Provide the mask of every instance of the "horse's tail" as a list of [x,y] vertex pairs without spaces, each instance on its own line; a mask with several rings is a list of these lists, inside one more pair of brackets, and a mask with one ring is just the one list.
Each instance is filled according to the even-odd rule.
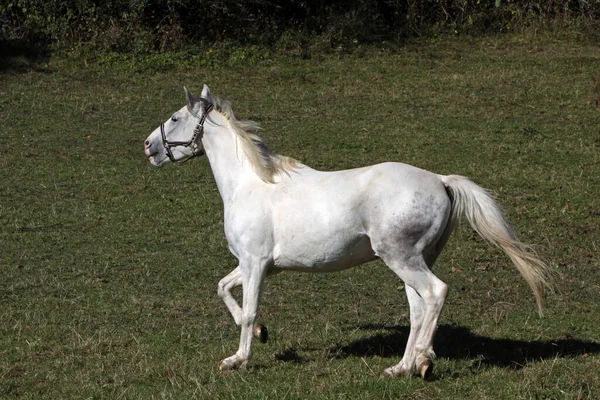
[[465,177],[454,175],[440,176],[446,187],[451,189],[451,193],[453,197],[451,223],[457,220],[464,214],[469,223],[481,237],[499,247],[507,254],[531,288],[534,294],[540,315],[542,315],[542,292],[544,286],[550,286],[547,279],[548,273],[548,267],[531,248],[519,241],[510,223],[506,220],[500,207],[488,192]]

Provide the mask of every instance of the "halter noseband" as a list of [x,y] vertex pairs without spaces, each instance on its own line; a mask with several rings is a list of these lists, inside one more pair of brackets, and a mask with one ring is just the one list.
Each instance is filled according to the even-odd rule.
[[198,138],[201,138],[204,129],[203,126],[207,116],[213,108],[213,105],[202,98],[202,101],[206,103],[203,113],[198,123],[195,128],[192,136],[189,141],[167,141],[166,135],[163,122],[160,127],[163,145],[166,151],[167,156],[173,163],[177,162],[172,153],[171,148],[181,146],[191,148],[193,154],[188,158],[185,161],[197,156],[201,156],[205,154],[204,149],[198,147]]

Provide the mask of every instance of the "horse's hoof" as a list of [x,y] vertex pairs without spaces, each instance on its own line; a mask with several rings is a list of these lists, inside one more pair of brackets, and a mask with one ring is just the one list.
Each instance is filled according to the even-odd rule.
[[405,376],[408,375],[408,371],[407,371],[400,367],[396,366],[392,366],[384,370],[383,375],[385,377],[389,378],[393,378],[401,376]]
[[235,356],[233,356],[222,360],[219,364],[219,368],[221,371],[226,370],[233,370],[240,369],[244,368],[247,364],[247,359],[246,361],[242,361]]
[[431,360],[426,360],[419,365],[418,369],[421,376],[424,380],[428,380],[431,376],[433,369],[433,364]]
[[266,343],[268,340],[268,330],[264,325],[260,324],[254,324],[254,331],[253,333],[255,338],[259,340],[262,343]]

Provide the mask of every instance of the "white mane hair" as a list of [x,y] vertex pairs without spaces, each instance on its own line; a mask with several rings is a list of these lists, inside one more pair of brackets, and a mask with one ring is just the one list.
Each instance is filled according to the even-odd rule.
[[222,114],[229,122],[230,126],[238,136],[244,152],[258,177],[263,181],[267,183],[277,183],[277,177],[284,173],[288,174],[301,166],[300,162],[290,157],[280,155],[273,152],[267,147],[263,139],[256,134],[260,128],[257,122],[249,120],[237,120],[233,112],[230,101],[221,99],[217,97],[212,96],[211,100],[215,110]]

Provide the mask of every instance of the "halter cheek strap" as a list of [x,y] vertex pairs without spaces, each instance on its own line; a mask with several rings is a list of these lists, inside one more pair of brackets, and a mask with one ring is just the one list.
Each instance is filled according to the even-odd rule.
[[192,155],[185,160],[186,161],[194,157],[201,156],[205,154],[204,148],[199,148],[198,144],[198,140],[202,137],[204,128],[203,125],[208,115],[213,108],[212,104],[206,102],[206,105],[198,123],[195,128],[192,137],[187,141],[171,141],[167,140],[164,126],[164,122],[160,125],[163,146],[169,159],[174,163],[178,161],[174,158],[171,148],[181,146],[189,148],[192,150]]

